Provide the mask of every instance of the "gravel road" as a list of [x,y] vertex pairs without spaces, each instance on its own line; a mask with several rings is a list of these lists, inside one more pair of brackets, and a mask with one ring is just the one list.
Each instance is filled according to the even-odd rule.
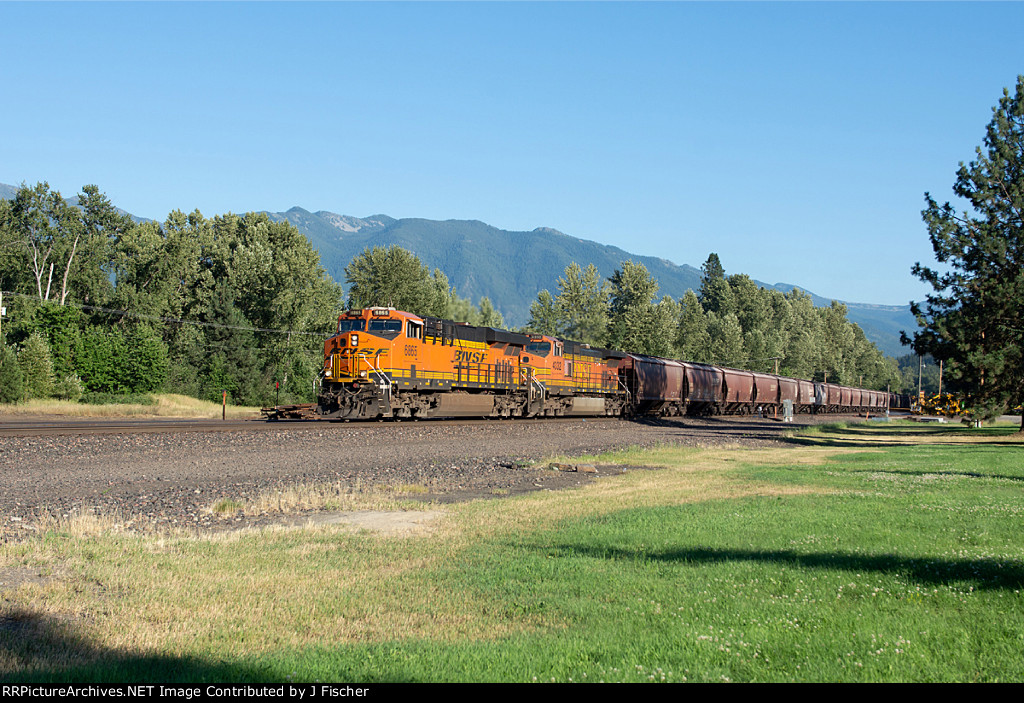
[[[221,432],[132,433],[0,437],[0,542],[31,533],[34,520],[44,514],[63,516],[80,509],[121,514],[129,523],[204,528],[222,522],[209,509],[221,497],[244,502],[271,490],[292,485],[325,482],[356,486],[409,484],[429,487],[428,499],[444,502],[579,484],[589,477],[574,473],[554,475],[538,463],[555,454],[575,455],[634,445],[650,446],[664,442],[703,447],[729,443],[758,447],[773,444],[793,425],[767,420],[745,418],[688,418],[673,420],[582,419],[547,423],[500,421],[465,424],[418,422],[392,423],[315,423],[273,431],[258,429]],[[797,417],[797,424],[815,422],[815,417]]]

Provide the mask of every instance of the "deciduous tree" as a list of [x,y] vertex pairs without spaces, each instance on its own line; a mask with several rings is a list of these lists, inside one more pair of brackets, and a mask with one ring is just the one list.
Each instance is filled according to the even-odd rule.
[[445,317],[451,293],[445,277],[440,285],[443,274],[436,270],[433,276],[429,269],[411,252],[398,246],[368,248],[345,267],[346,280],[348,285],[349,305],[354,308],[372,306],[390,306],[419,315]]

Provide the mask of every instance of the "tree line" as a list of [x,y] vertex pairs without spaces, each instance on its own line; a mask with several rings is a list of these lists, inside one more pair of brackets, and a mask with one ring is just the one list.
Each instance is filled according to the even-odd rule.
[[868,341],[859,326],[846,320],[846,306],[834,301],[830,307],[816,308],[807,294],[797,290],[787,293],[761,288],[746,274],[726,275],[718,256],[712,252],[703,266],[700,291],[689,291],[678,301],[668,296],[658,297],[658,284],[642,264],[627,261],[604,282],[595,268],[571,264],[557,283],[557,294],[541,291],[531,309],[529,329],[603,347],[651,355],[780,374],[793,377],[875,388],[899,388],[902,382],[895,363]]
[[172,211],[164,222],[136,222],[116,209],[96,186],[86,186],[71,202],[44,183],[21,187],[12,201],[0,201],[0,284],[7,313],[0,324],[0,402],[28,398],[97,396],[164,390],[217,401],[226,390],[234,404],[262,404],[274,400],[279,385],[281,401],[311,399],[311,382],[319,370],[321,341],[332,332],[342,299],[342,289],[327,276],[307,238],[290,224],[275,222],[263,214],[204,216],[199,212]]
[[[231,403],[247,405],[311,401],[322,362],[322,341],[335,330],[335,321],[346,303],[345,290],[328,276],[309,240],[290,223],[274,221],[264,213],[228,214],[208,218],[197,212],[173,211],[164,222],[137,222],[115,208],[95,185],[85,186],[77,196],[69,200],[45,183],[21,187],[12,201],[0,201],[0,289],[8,315],[0,318],[0,403],[36,398],[103,401],[161,390],[219,402],[225,390]],[[349,307],[389,304],[474,324],[501,327],[505,323],[487,297],[475,304],[457,294],[441,271],[429,272],[413,254],[401,249],[372,248],[352,262],[346,270]],[[402,292],[396,296],[383,293],[390,285]]]
[[[12,201],[0,201],[0,285],[9,314],[0,320],[0,402],[29,398],[101,399],[110,395],[167,391],[217,401],[226,390],[232,403],[255,405],[313,400],[323,340],[332,333],[340,310],[379,304],[481,326],[506,327],[502,317],[486,297],[475,304],[458,294],[442,271],[426,267],[414,254],[399,247],[370,247],[344,268],[347,293],[327,275],[308,239],[291,224],[257,213],[204,216],[199,212],[172,211],[164,222],[137,222],[115,208],[96,186],[87,186],[71,201],[44,183],[22,187]],[[602,347],[876,388],[901,385],[894,361],[885,358],[846,317],[844,305],[815,308],[807,294],[760,289],[747,275],[727,275],[714,253],[703,266],[701,288],[677,300],[658,296],[658,283],[642,264],[627,260],[605,281],[593,266],[570,265],[558,281],[556,294],[541,290],[531,308],[531,318],[524,330],[550,334]]]
[[[546,334],[605,348],[783,374],[789,376],[883,389],[903,387],[895,361],[884,356],[846,316],[846,307],[836,302],[826,308],[815,308],[809,296],[797,290],[787,294],[758,287],[746,274],[726,276],[717,254],[712,253],[703,267],[700,292],[688,291],[681,300],[658,296],[659,285],[643,264],[625,260],[609,279],[603,280],[594,265],[570,264],[558,280],[556,294],[542,289],[532,305],[530,321],[518,331]],[[477,309],[456,295],[442,271],[426,268],[414,254],[398,247],[376,247],[355,258],[345,270],[352,305],[389,305],[418,314],[495,327],[505,326],[485,297]]]

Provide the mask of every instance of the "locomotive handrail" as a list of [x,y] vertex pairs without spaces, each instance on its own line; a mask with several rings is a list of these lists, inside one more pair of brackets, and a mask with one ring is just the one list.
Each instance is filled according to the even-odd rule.
[[[383,350],[378,350],[373,359],[368,356],[364,357],[379,380],[379,385],[381,389],[386,395],[386,399],[389,405],[391,402],[393,382],[382,370],[379,365],[379,358]],[[378,360],[375,366],[375,360]]]
[[628,388],[621,378],[616,378],[618,385],[622,390],[625,395],[626,405],[628,408],[632,403],[631,394]]

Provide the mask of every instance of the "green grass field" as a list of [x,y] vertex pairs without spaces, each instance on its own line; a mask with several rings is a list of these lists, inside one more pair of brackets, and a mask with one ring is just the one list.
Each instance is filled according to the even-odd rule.
[[605,478],[580,489],[450,506],[430,533],[400,537],[323,526],[235,533],[212,537],[125,534],[57,527],[34,541],[0,547],[0,571],[41,573],[44,577],[6,591],[0,615],[0,668],[4,680],[329,681],[1024,681],[1024,501],[1024,442],[1015,427],[978,429],[870,424],[824,428],[796,436],[790,448],[781,450],[663,448],[590,458],[589,462],[662,467]]

